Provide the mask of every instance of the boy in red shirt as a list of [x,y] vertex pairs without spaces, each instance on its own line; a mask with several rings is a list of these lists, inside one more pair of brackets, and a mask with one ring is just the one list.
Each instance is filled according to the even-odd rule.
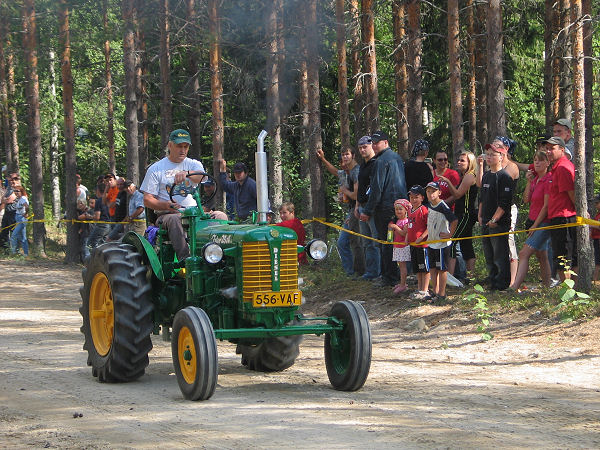
[[[298,245],[304,246],[305,242],[305,230],[301,221],[295,217],[295,207],[293,203],[289,202],[285,202],[280,206],[279,212],[282,222],[275,225],[290,228],[296,232]],[[308,264],[306,253],[304,251],[298,254],[298,260],[300,264]]]
[[427,240],[428,233],[427,228],[428,208],[422,204],[425,196],[424,188],[418,184],[410,188],[409,193],[409,199],[412,207],[408,217],[408,226],[407,241],[411,246],[411,261],[413,272],[417,274],[418,287],[418,291],[413,294],[412,298],[418,300],[423,300],[429,297],[428,289],[430,278],[427,245],[417,245]]

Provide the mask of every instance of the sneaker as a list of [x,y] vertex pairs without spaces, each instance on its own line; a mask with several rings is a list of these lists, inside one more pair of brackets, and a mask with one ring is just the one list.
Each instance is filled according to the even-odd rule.
[[359,279],[363,281],[373,281],[378,279],[380,277],[373,277],[365,275],[362,275]]
[[421,300],[423,300],[429,303],[433,303],[436,301],[437,297],[438,296],[434,293],[430,294],[428,294]]
[[446,305],[447,303],[447,298],[444,294],[444,296],[440,295],[435,295],[434,303],[437,305]]
[[416,291],[411,295],[411,299],[416,300],[423,300],[429,297],[429,293],[426,291]]
[[382,278],[373,281],[373,285],[379,287],[384,287],[393,286],[395,285],[391,282],[387,281]]

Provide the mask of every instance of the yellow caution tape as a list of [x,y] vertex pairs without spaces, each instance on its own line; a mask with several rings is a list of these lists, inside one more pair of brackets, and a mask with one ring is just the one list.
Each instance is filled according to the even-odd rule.
[[424,241],[417,244],[413,243],[397,242],[391,242],[386,240],[382,240],[361,234],[332,223],[327,222],[322,218],[307,219],[302,221],[303,224],[309,224],[312,222],[316,222],[341,231],[383,244],[391,245],[396,244],[406,244],[414,246],[422,246],[441,242],[466,240],[501,236],[506,235],[529,232],[531,231],[557,229],[585,225],[600,226],[600,221],[577,216],[576,221],[571,223],[556,225],[551,225],[543,227],[532,228],[525,230],[517,230],[499,233],[466,237],[461,237],[447,238],[435,240]]

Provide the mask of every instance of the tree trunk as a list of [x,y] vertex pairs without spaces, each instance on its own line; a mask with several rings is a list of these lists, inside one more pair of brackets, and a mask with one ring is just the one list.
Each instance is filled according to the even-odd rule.
[[591,4],[591,0],[582,0],[582,7],[584,19],[583,30],[584,75],[584,84],[585,120],[585,145],[586,167],[586,188],[589,208],[593,205],[592,199],[595,197],[594,188],[594,161],[593,128],[594,124],[593,117],[593,85],[594,81],[592,56],[592,33],[591,18],[592,11]]
[[[584,60],[583,39],[582,0],[571,0],[571,11],[572,17],[571,21],[574,25],[572,32],[573,77],[574,125],[574,136],[575,140],[574,153],[574,161],[576,174],[575,179],[575,204],[578,216],[585,217],[588,211],[585,174],[586,170],[585,151],[585,117],[586,113],[584,95]],[[578,226],[577,232],[578,273],[577,280],[577,290],[589,293],[591,289],[594,266],[594,261],[588,226]]]
[[549,130],[551,129],[554,123],[560,116],[560,97],[561,65],[562,45],[561,40],[564,33],[561,33],[561,24],[560,1],[554,0],[552,6],[553,10],[552,21],[553,38],[552,57],[552,113],[549,121],[546,125]]
[[37,46],[34,0],[23,0],[23,45],[25,60],[26,96],[27,98],[28,122],[29,165],[32,190],[31,195],[33,215],[34,215],[32,252],[33,256],[45,257],[44,245],[46,233],[45,224],[42,157],[39,89],[39,83],[37,69]]
[[[309,88],[308,83],[307,52],[307,42],[305,30],[306,28],[306,16],[303,10],[299,15],[303,26],[299,27],[300,54],[299,87],[299,95],[298,106],[302,117],[301,136],[301,158],[300,173],[301,179],[306,180],[311,177],[311,162],[309,140],[309,111],[308,92]],[[312,197],[312,189],[302,189],[302,209],[308,217],[312,217],[313,204]]]
[[[306,34],[310,37],[307,41],[307,74],[309,122],[308,128],[310,173],[312,200],[312,217],[325,217],[326,211],[324,186],[321,165],[316,156],[316,151],[322,147],[320,108],[319,57],[317,47],[320,35],[317,25],[317,0],[306,0]],[[323,239],[327,238],[325,225],[313,224],[313,236]]]
[[159,59],[160,65],[160,79],[161,101],[160,105],[161,121],[161,149],[167,146],[169,134],[172,130],[172,112],[171,105],[172,101],[170,71],[170,45],[169,0],[160,0],[160,55]]
[[554,10],[553,5],[556,0],[545,0],[544,11],[545,11],[544,30],[544,52],[545,56],[544,65],[544,94],[545,116],[545,124],[547,129],[551,127],[555,119],[552,106],[554,101],[553,96],[554,92],[552,88],[553,70],[553,59],[554,45],[553,47],[554,31],[553,25],[554,19]]
[[484,145],[488,142],[488,124],[487,101],[487,58],[486,54],[487,50],[487,40],[485,27],[486,11],[487,8],[484,4],[476,3],[476,13],[475,34],[476,38],[475,71],[478,84],[476,89],[477,101],[477,114],[478,118],[477,125],[477,137],[482,150]]
[[199,56],[197,48],[197,43],[199,39],[198,26],[197,20],[198,20],[195,4],[195,0],[186,0],[186,7],[187,19],[191,24],[189,31],[189,47],[186,66],[189,82],[189,101],[189,130],[192,143],[189,154],[193,159],[199,159],[201,155],[201,146],[202,126],[200,114],[201,109],[200,98],[200,85],[198,76],[199,68]]
[[6,23],[6,18],[3,14],[0,20],[3,21],[4,31],[1,37],[2,41],[2,49],[5,55],[1,59],[5,66],[2,72],[5,76],[7,94],[5,106],[7,115],[8,127],[4,130],[9,135],[4,139],[8,139],[8,144],[5,143],[6,155],[6,162],[8,173],[19,172],[19,155],[18,132],[18,121],[15,103],[16,88],[15,87],[14,58],[12,48],[10,32]]
[[106,93],[107,103],[107,139],[109,155],[109,171],[112,173],[116,173],[116,163],[114,137],[114,108],[113,103],[112,80],[110,55],[111,51],[110,46],[110,38],[108,24],[108,0],[104,0],[103,7],[103,18],[104,44],[105,70]]
[[340,135],[342,148],[350,147],[350,133],[349,110],[348,96],[347,73],[346,46],[346,27],[344,15],[345,13],[345,0],[336,0],[335,4],[336,8],[336,36],[337,48],[338,70],[338,88],[339,100],[340,122]]
[[454,161],[457,161],[459,156],[464,150],[464,140],[462,110],[461,71],[460,57],[459,26],[459,9],[458,0],[448,0],[448,45],[449,61],[450,83],[451,123]]
[[354,135],[355,133],[355,140],[366,134],[366,130],[363,110],[365,105],[364,88],[361,65],[361,48],[362,46],[360,32],[360,18],[358,0],[349,0],[350,30],[350,36],[351,46],[350,59],[352,74],[352,79],[354,84],[353,93]]
[[468,45],[469,71],[468,75],[469,79],[468,90],[469,145],[469,149],[472,153],[477,154],[477,122],[476,67],[476,59],[475,55],[476,49],[475,26],[475,5],[473,0],[467,0],[466,6],[467,10],[467,23]]
[[560,0],[560,25],[561,29],[559,42],[562,53],[562,57],[560,61],[560,87],[559,110],[559,117],[567,118],[571,118],[572,114],[572,110],[573,96],[572,92],[573,88],[572,84],[573,80],[572,65],[572,42],[570,28],[571,23],[570,0]]
[[269,161],[271,169],[268,176],[271,189],[271,196],[273,205],[280,205],[282,202],[282,189],[281,136],[281,123],[280,78],[282,70],[280,66],[279,45],[280,40],[278,22],[282,12],[282,4],[281,0],[275,0],[268,2],[265,27],[268,42],[268,48],[266,58],[266,88],[267,122],[266,129],[272,137],[271,146],[269,153]]
[[399,153],[405,161],[410,157],[407,119],[408,112],[407,103],[407,83],[406,48],[406,34],[405,11],[404,3],[400,0],[394,0],[392,7],[393,22],[394,44],[394,62],[396,117],[397,148]]
[[365,78],[365,92],[367,101],[366,106],[366,127],[369,134],[378,130],[380,126],[379,111],[379,106],[378,85],[376,63],[375,33],[374,26],[373,0],[361,0],[362,14],[362,18],[361,22],[362,26],[363,60],[363,74]]
[[489,132],[491,136],[506,135],[505,98],[503,72],[503,42],[502,19],[502,10],[500,0],[489,0],[488,6],[486,23],[487,31],[487,68],[488,78],[487,82],[488,92],[488,122]]
[[[51,100],[51,121],[50,144],[50,170],[52,198],[52,214],[57,224],[61,217],[60,185],[59,166],[59,156],[58,133],[59,133],[57,104],[56,83],[55,60],[55,54],[54,50],[49,50],[49,76],[50,74],[49,92]],[[63,15],[59,12],[59,25]]]
[[79,262],[80,245],[77,225],[71,221],[77,219],[77,208],[76,175],[77,171],[75,141],[73,95],[73,81],[71,69],[70,51],[71,47],[70,40],[69,13],[67,0],[60,0],[59,31],[62,48],[61,70],[62,78],[65,150],[65,171],[66,175],[65,190],[65,207],[67,222],[67,237],[66,262],[71,263]]
[[125,120],[127,151],[127,178],[132,181],[139,186],[139,159],[138,136],[137,102],[136,93],[136,88],[135,33],[134,21],[135,9],[135,0],[122,0],[122,12],[124,23],[124,37],[123,52],[125,79]]
[[[219,11],[219,0],[208,0],[209,35],[210,37],[209,52],[211,89],[212,123],[212,135],[213,175],[218,178],[220,170],[220,162],[223,158],[224,150],[224,125],[223,94],[221,64],[221,52],[220,48],[221,32],[221,25]],[[217,204],[223,204],[223,192],[219,186],[218,198]]]
[[12,168],[12,161],[11,142],[8,103],[8,94],[6,70],[6,59],[4,47],[4,43],[8,35],[8,29],[6,21],[6,14],[0,14],[0,115],[2,123],[3,153],[5,155],[7,168]]
[[408,34],[408,93],[407,97],[409,106],[408,114],[409,148],[412,148],[415,141],[423,137],[423,112],[422,89],[422,40],[420,22],[420,0],[407,0]]
[[148,65],[144,28],[146,21],[146,16],[144,12],[145,0],[138,0],[138,23],[136,37],[136,55],[136,94],[137,102],[139,162],[140,180],[143,180],[148,166],[149,148],[148,121],[148,95],[147,91]]

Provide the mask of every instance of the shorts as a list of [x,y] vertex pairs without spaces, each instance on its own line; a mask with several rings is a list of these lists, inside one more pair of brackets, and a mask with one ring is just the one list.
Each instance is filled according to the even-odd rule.
[[428,247],[418,247],[410,246],[410,253],[412,269],[414,273],[427,273],[429,272]]
[[[567,228],[559,228],[550,230],[553,255],[554,262],[557,268],[564,266],[562,259],[563,258],[567,259],[567,264],[572,268],[577,267],[576,233],[576,227],[569,227]],[[558,225],[570,223],[574,223],[576,220],[576,216],[570,217],[557,217],[550,219],[550,225]],[[563,268],[559,270],[565,270]]]
[[406,262],[411,261],[411,257],[410,246],[407,246],[403,247],[395,247],[393,248],[393,252],[392,261],[397,262]]
[[[508,238],[510,257],[510,261],[518,261],[518,252],[516,246],[515,238],[515,234],[508,234]],[[517,206],[514,203],[511,207],[511,223],[509,231],[514,232],[516,228],[516,224],[517,220],[518,210]]]
[[593,239],[593,245],[595,257],[595,264],[596,266],[600,266],[600,239]]
[[[550,234],[550,230],[536,230],[531,236],[526,239],[525,244],[526,244],[533,249],[539,251],[549,251],[551,239]],[[546,222],[539,224],[538,228],[539,227],[543,227],[551,225]]]
[[428,252],[429,263],[431,268],[441,271],[447,271],[447,260],[449,256],[450,252],[450,246],[441,248],[438,249],[429,247]]

